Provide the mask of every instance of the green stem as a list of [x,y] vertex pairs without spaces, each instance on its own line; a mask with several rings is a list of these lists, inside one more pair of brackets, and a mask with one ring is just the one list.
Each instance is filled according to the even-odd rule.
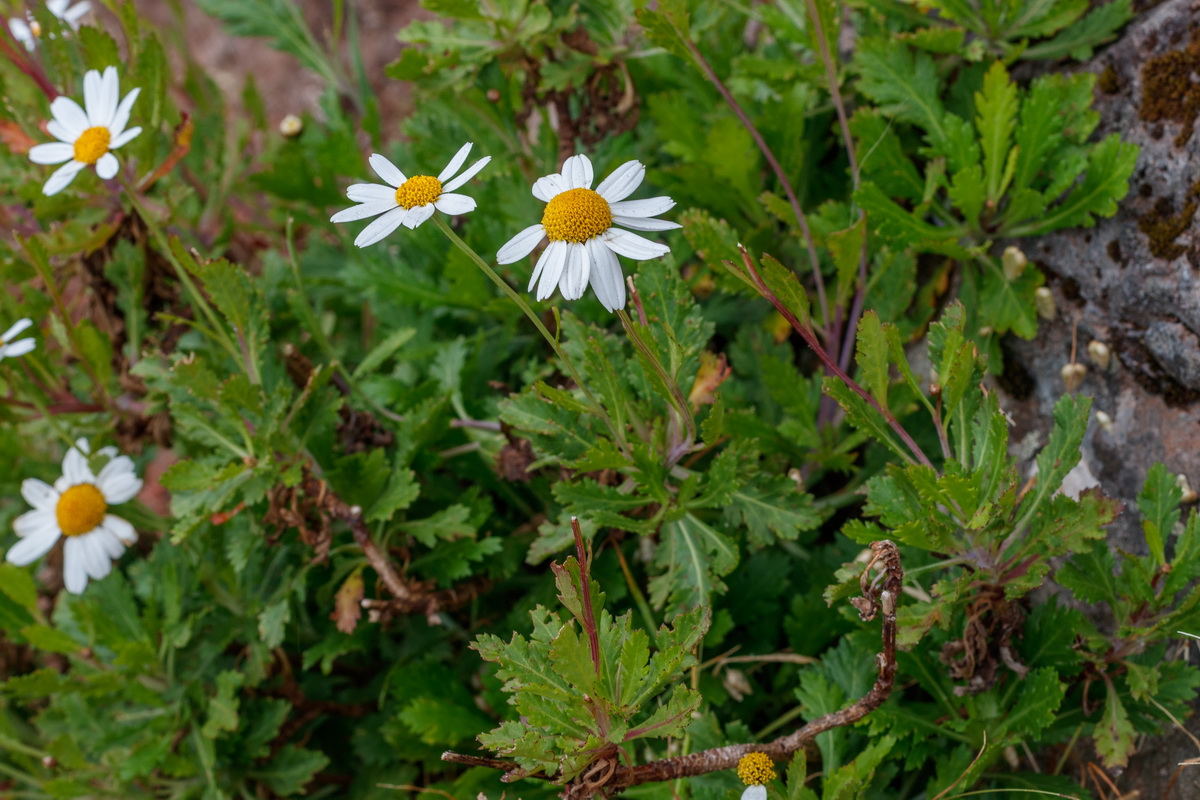
[[575,383],[579,387],[590,402],[592,412],[603,421],[617,442],[624,442],[624,437],[615,428],[611,420],[600,404],[589,390],[567,354],[560,345],[556,337],[551,334],[525,299],[510,286],[467,244],[451,229],[442,216],[435,214],[433,218],[436,224],[453,244],[479,267],[523,312],[551,347],[560,361],[565,366]]

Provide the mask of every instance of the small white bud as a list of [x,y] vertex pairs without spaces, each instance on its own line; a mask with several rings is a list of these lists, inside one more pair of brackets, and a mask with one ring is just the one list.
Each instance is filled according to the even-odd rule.
[[304,127],[302,119],[298,116],[293,114],[287,114],[281,121],[279,125],[279,131],[284,137],[292,138],[300,134]]
[[1107,433],[1111,435],[1113,432],[1113,420],[1106,412],[1098,410],[1096,413],[1096,418],[1098,426]]
[[885,616],[890,616],[894,614],[896,606],[895,598],[892,593],[884,589],[880,594],[880,599],[882,610]]
[[1181,473],[1176,476],[1176,481],[1177,485],[1182,491],[1181,503],[1188,504],[1193,504],[1200,500],[1200,496],[1191,488],[1188,480],[1185,474]]
[[1111,352],[1108,346],[1104,343],[1097,340],[1092,340],[1087,347],[1087,351],[1090,359],[1100,371],[1106,371],[1109,366],[1111,358]]
[[1074,361],[1063,366],[1060,373],[1068,392],[1074,392],[1080,386],[1087,374],[1087,367],[1080,363]]
[[1028,262],[1024,253],[1018,248],[1014,246],[1009,246],[1004,250],[1002,258],[1003,273],[1006,279],[1011,282],[1017,280],[1024,270]]
[[1036,310],[1039,316],[1048,321],[1054,320],[1057,315],[1057,307],[1052,293],[1050,289],[1046,287],[1039,287],[1035,292],[1035,304]]

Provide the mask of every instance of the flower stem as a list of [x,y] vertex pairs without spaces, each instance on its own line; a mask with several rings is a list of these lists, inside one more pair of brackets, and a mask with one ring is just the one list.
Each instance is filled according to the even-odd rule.
[[489,279],[499,287],[523,312],[551,347],[574,381],[591,403],[593,413],[600,418],[609,429],[615,440],[624,447],[625,438],[622,431],[617,430],[606,412],[589,390],[569,357],[563,349],[555,336],[551,334],[525,299],[503,280],[490,265],[486,262],[450,228],[442,216],[435,214],[433,218],[439,228],[453,244],[479,267]]

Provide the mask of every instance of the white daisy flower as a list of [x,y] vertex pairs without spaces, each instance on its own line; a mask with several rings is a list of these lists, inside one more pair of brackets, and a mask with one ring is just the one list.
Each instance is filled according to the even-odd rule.
[[47,131],[60,141],[34,146],[29,153],[30,160],[38,164],[65,164],[53,173],[42,189],[45,195],[54,195],[70,184],[76,174],[86,166],[94,165],[98,176],[105,180],[114,178],[119,166],[117,159],[111,152],[129,142],[141,132],[141,127],[126,128],[132,107],[141,89],[135,87],[119,103],[119,80],[116,68],[111,66],[104,71],[90,70],[84,75],[84,95],[86,111],[68,96],[58,96],[49,107],[54,119],[47,124]]
[[619,225],[635,230],[656,232],[679,228],[680,224],[653,218],[673,208],[675,201],[665,196],[639,200],[625,201],[642,183],[645,166],[636,160],[623,163],[592,191],[593,169],[587,156],[580,154],[567,158],[561,172],[542,177],[532,187],[533,196],[547,203],[541,223],[523,229],[497,252],[498,264],[509,264],[527,256],[543,239],[548,238],[550,243],[538,260],[528,287],[529,292],[538,285],[537,300],[549,298],[557,285],[566,300],[575,300],[582,296],[589,282],[601,303],[609,312],[625,307],[626,291],[622,270],[616,256],[621,255],[640,261],[663,256],[669,252],[669,247],[612,226]]
[[482,158],[457,177],[453,177],[463,165],[473,145],[469,142],[463,145],[438,176],[418,175],[408,178],[390,161],[382,155],[374,154],[369,159],[371,167],[388,185],[356,184],[347,188],[348,199],[360,204],[339,212],[331,218],[331,222],[340,223],[381,215],[360,232],[353,243],[360,248],[379,242],[402,224],[412,230],[430,218],[436,209],[448,215],[463,215],[477,208],[475,199],[453,192],[472,178],[491,160],[490,156]]
[[35,509],[14,519],[13,526],[21,540],[7,551],[6,561],[22,567],[45,555],[64,536],[63,578],[66,589],[75,594],[83,593],[89,579],[101,579],[111,572],[113,559],[120,558],[126,547],[137,541],[133,524],[108,512],[109,507],[131,500],[142,489],[143,481],[137,477],[132,459],[119,455],[115,447],[104,447],[98,452],[110,459],[97,476],[90,468],[87,455],[89,450],[87,441],[81,438],[63,459],[62,475],[53,487],[38,479],[26,479],[21,486],[22,495]]
[[33,338],[28,338],[14,341],[15,337],[31,326],[33,322],[28,318],[18,320],[0,336],[0,360],[9,357],[21,356],[30,352],[35,348],[36,342]]
[[[81,2],[71,6],[70,0],[47,0],[46,7],[53,15],[67,23],[73,31],[79,28],[81,19],[91,8],[90,2]],[[9,19],[9,28],[14,38],[23,45],[28,52],[35,49],[37,40],[41,35],[41,27],[31,14],[27,14],[25,19],[13,18]]]

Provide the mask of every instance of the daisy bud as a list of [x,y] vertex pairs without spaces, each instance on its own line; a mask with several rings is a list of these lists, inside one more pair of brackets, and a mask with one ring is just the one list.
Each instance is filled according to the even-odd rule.
[[1111,417],[1106,412],[1097,410],[1096,417],[1097,423],[1102,430],[1111,435],[1113,432],[1113,422]]
[[292,114],[287,114],[281,121],[279,125],[279,131],[282,136],[289,138],[293,138],[299,135],[303,130],[304,125],[302,120],[299,116]]
[[1017,280],[1024,270],[1028,262],[1024,253],[1018,248],[1014,246],[1009,246],[1003,251],[1002,262],[1003,272],[1006,279],[1011,282]]
[[1077,362],[1072,362],[1063,366],[1060,373],[1068,392],[1073,392],[1080,386],[1087,374],[1087,369],[1085,365]]
[[1055,301],[1052,293],[1050,289],[1046,287],[1039,287],[1035,292],[1035,304],[1036,310],[1039,316],[1048,321],[1053,321],[1057,315],[1057,310]]
[[1111,356],[1111,351],[1107,345],[1097,340],[1092,340],[1087,347],[1087,351],[1090,359],[1100,371],[1106,371],[1109,367]]
[[1177,486],[1182,490],[1181,503],[1188,504],[1195,504],[1200,497],[1190,486],[1189,482],[1185,474],[1181,473],[1176,476],[1176,480]]

